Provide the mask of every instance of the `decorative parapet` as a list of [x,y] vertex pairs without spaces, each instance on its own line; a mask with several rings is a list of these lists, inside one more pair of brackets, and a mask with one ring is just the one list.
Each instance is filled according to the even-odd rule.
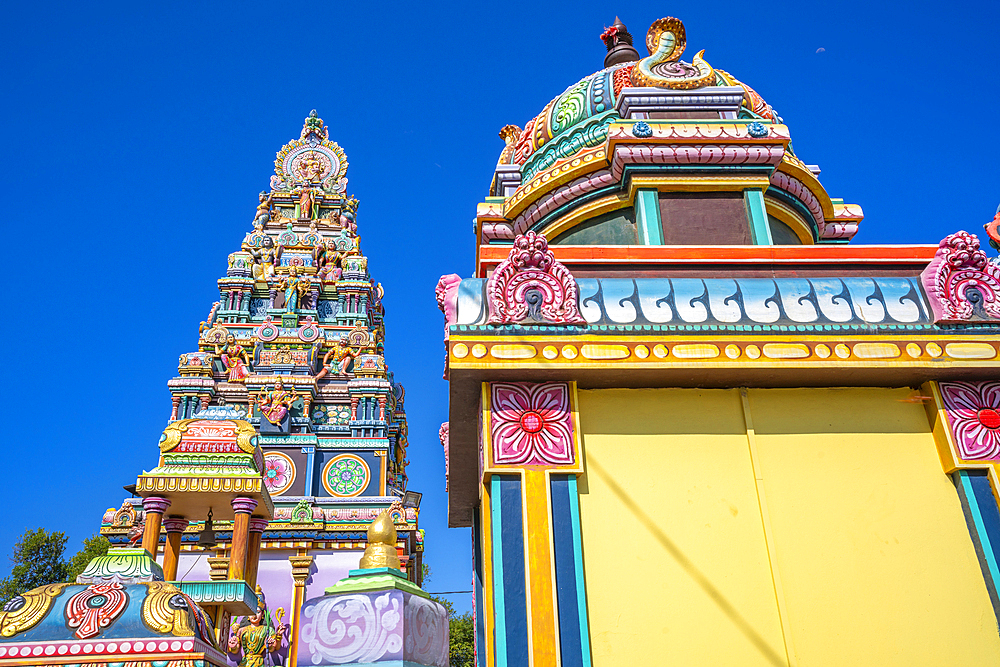
[[104,555],[96,557],[89,563],[83,573],[77,577],[76,582],[83,584],[106,584],[114,582],[121,584],[130,584],[154,581],[163,581],[163,572],[160,566],[144,548],[112,548]]
[[1000,265],[990,262],[982,250],[977,236],[964,231],[960,231],[944,238],[940,243],[937,253],[921,274],[920,279],[926,292],[933,312],[934,322],[994,322],[1000,319]]
[[170,582],[201,606],[216,605],[221,605],[234,616],[250,615],[257,609],[258,601],[257,596],[253,589],[243,580],[215,580],[211,581],[190,581]]
[[617,110],[622,118],[648,118],[648,114],[653,111],[720,111],[720,118],[736,119],[745,94],[743,87],[733,86],[716,86],[694,90],[676,90],[660,88],[644,88],[626,87],[621,90],[616,105]]
[[568,269],[556,259],[543,236],[528,230],[526,234],[516,237],[508,258],[501,263],[489,279],[487,286],[489,309],[488,324],[546,324],[567,325],[586,324],[578,309],[578,292],[576,283]]
[[326,595],[306,602],[302,612],[303,620],[299,637],[299,663],[318,666],[352,664],[399,664],[447,667],[449,643],[448,615],[443,606],[429,598],[428,594],[406,579],[400,571],[389,568],[352,570],[349,577],[326,589]]

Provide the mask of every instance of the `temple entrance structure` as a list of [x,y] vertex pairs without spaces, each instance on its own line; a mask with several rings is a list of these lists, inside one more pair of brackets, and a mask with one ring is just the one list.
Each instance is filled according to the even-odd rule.
[[[299,664],[299,633],[318,638],[309,664],[352,662],[353,629],[346,645],[302,610],[310,601],[332,614],[351,600],[323,598],[327,590],[358,568],[366,547],[368,526],[379,517],[384,576],[410,607],[420,606],[422,624],[407,621],[407,627],[433,628],[433,640],[405,651],[428,664],[444,664],[447,647],[446,612],[419,590],[423,539],[417,524],[419,495],[407,491],[407,431],[403,389],[384,363],[383,287],[369,276],[356,221],[357,199],[347,195],[347,158],[315,111],[306,119],[299,137],[279,150],[269,190],[261,192],[252,230],[229,258],[226,275],[218,280],[220,298],[199,328],[198,349],[180,356],[177,376],[168,382],[173,402],[164,406],[168,424],[159,441],[159,464],[138,476],[131,497],[105,513],[100,531],[113,543],[110,555],[95,559],[75,583],[46,586],[13,598],[0,612],[0,664],[108,664],[197,666]],[[364,655],[403,654],[401,623],[387,641],[370,643]],[[365,591],[374,599],[384,586],[366,570],[345,588]]]
[[861,207],[829,196],[817,177],[820,170],[794,153],[785,122],[751,87],[709,63],[702,52],[683,62],[686,36],[680,20],[665,17],[649,27],[643,58],[620,20],[604,33],[606,68],[567,88],[523,128],[508,125],[489,195],[478,205],[475,277],[443,276],[436,292],[445,318],[451,420],[440,431],[448,460],[450,525],[473,527],[478,665],[966,665],[1000,663],[997,586],[1000,545],[997,466],[1000,453],[1000,265],[987,259],[976,236],[959,230],[936,245],[857,246],[849,243],[862,219]]

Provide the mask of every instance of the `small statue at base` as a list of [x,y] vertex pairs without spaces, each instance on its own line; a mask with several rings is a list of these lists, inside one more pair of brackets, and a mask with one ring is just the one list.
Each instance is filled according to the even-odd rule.
[[261,589],[257,586],[258,606],[256,614],[246,618],[243,624],[238,625],[234,623],[228,643],[229,652],[234,653],[242,650],[243,657],[239,663],[239,667],[263,667],[266,653],[278,650],[281,646],[284,631],[283,616],[284,611],[281,607],[277,611],[278,624],[276,628],[272,628],[271,621]]

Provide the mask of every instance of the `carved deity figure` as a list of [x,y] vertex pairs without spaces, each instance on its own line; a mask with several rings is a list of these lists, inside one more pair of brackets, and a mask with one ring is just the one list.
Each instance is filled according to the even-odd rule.
[[275,651],[280,648],[285,627],[283,620],[284,609],[277,609],[278,627],[272,628],[270,619],[263,596],[258,586],[258,607],[255,614],[246,618],[243,625],[234,624],[228,643],[229,652],[234,653],[242,650],[242,658],[239,663],[239,667],[264,667],[266,653]]
[[273,239],[268,236],[263,239],[263,244],[261,248],[253,248],[250,250],[254,260],[254,265],[252,268],[252,274],[255,280],[262,281],[275,277],[275,266],[280,259],[282,247],[275,247]]
[[296,266],[291,266],[288,276],[282,277],[279,283],[279,287],[284,291],[286,313],[295,313],[299,306],[301,298],[307,294],[310,288],[309,280],[298,277],[298,270]]
[[320,380],[333,370],[338,375],[346,375],[351,364],[359,352],[350,346],[347,341],[346,335],[342,335],[335,346],[328,351],[323,359],[323,368],[316,376],[316,380]]
[[340,255],[336,250],[334,242],[327,242],[326,246],[322,244],[315,246],[312,253],[313,257],[313,264],[318,267],[317,275],[323,283],[334,282],[340,279],[342,272],[340,265]]
[[215,354],[219,356],[227,373],[227,378],[230,383],[243,383],[248,376],[248,370],[251,366],[247,353],[242,346],[237,344],[233,334],[227,335],[225,345],[221,346],[215,344]]
[[299,215],[299,219],[311,219],[313,216],[313,209],[315,201],[315,195],[311,189],[307,188],[303,188],[299,198],[299,204],[300,208]]
[[272,390],[262,389],[257,396],[257,405],[262,415],[273,425],[280,426],[283,420],[287,415],[296,397],[295,393],[284,388],[282,381],[278,378]]
[[254,226],[256,229],[263,225],[271,216],[272,195],[262,190],[259,195],[259,204],[255,213]]

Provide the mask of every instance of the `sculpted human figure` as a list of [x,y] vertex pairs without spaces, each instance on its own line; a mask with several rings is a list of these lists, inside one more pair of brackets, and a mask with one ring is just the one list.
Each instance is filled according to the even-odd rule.
[[272,199],[271,195],[265,191],[261,191],[259,195],[259,204],[255,213],[254,224],[255,229],[259,229],[271,217],[271,207]]
[[292,403],[296,397],[295,393],[285,389],[282,381],[278,378],[272,390],[262,389],[257,396],[257,405],[262,415],[273,425],[280,426],[282,421],[288,413]]
[[335,346],[328,351],[323,359],[323,367],[316,377],[317,382],[336,368],[336,375],[346,375],[352,362],[356,358],[357,352],[347,342],[346,335],[342,335]]
[[339,265],[340,261],[340,255],[336,250],[334,242],[328,241],[325,245],[321,244],[313,248],[313,264],[318,267],[317,275],[322,282],[334,282],[340,279],[342,274],[342,270]]
[[247,617],[245,625],[237,626],[235,624],[229,639],[228,648],[231,653],[242,651],[242,657],[238,667],[263,667],[267,653],[275,651],[280,648],[285,626],[282,619],[284,609],[278,608],[278,624],[276,628],[270,628],[270,621],[263,598],[258,587],[258,608],[254,615]]
[[282,277],[279,286],[284,292],[285,302],[285,312],[292,313],[298,309],[302,297],[306,295],[310,288],[309,280],[298,277],[298,268],[295,266],[291,266],[288,276]]
[[299,215],[300,219],[308,219],[312,218],[313,207],[315,198],[313,191],[307,188],[303,188],[300,195],[299,200],[300,210]]
[[226,341],[224,346],[215,345],[215,354],[219,355],[227,374],[228,382],[243,383],[248,376],[248,369],[251,365],[247,353],[242,346],[237,344],[233,333],[226,336]]
[[250,251],[254,259],[254,265],[252,269],[252,273],[255,280],[265,281],[269,278],[275,277],[275,266],[280,259],[281,253],[281,247],[275,247],[273,239],[268,236],[264,238],[261,248],[251,248]]

